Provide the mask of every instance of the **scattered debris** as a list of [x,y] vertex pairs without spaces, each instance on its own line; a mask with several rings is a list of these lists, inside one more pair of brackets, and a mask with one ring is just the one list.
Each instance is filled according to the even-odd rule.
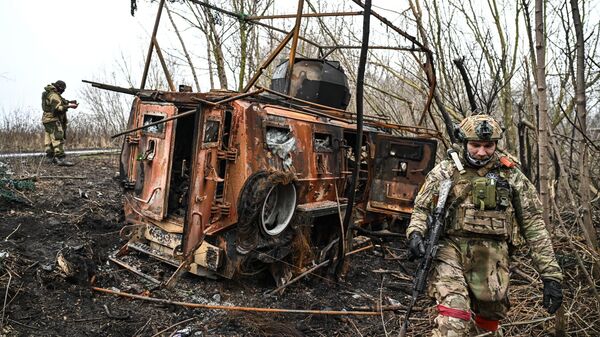
[[66,247],[59,251],[56,258],[56,262],[63,276],[70,282],[81,285],[90,284],[96,272],[96,266],[91,257],[92,255],[90,247],[80,246],[78,247]]

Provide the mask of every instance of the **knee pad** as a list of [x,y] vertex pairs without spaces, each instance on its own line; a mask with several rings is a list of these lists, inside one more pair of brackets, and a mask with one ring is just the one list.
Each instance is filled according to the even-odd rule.
[[466,336],[470,328],[470,321],[462,320],[464,319],[453,317],[440,315],[436,317],[435,322],[436,327],[433,331],[433,336],[458,337]]

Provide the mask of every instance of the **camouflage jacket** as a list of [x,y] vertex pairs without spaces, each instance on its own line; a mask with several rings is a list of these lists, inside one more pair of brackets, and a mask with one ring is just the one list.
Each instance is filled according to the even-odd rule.
[[46,123],[58,121],[63,122],[61,123],[66,124],[66,114],[68,107],[69,102],[65,99],[57,92],[55,87],[51,84],[45,87],[42,96],[42,111],[43,109],[42,123]]
[[435,207],[434,202],[437,198],[439,184],[441,180],[451,178],[454,182],[446,205],[448,210],[444,235],[472,236],[477,237],[476,233],[455,232],[451,229],[461,227],[457,222],[466,222],[466,217],[457,216],[457,204],[467,204],[471,199],[464,196],[471,190],[470,186],[465,190],[465,186],[471,185],[470,180],[463,177],[485,176],[490,173],[503,177],[509,183],[511,192],[510,205],[502,211],[492,211],[510,223],[506,238],[492,237],[499,240],[506,240],[516,245],[520,243],[520,237],[524,238],[530,248],[534,265],[543,278],[553,279],[558,281],[562,281],[562,272],[555,257],[550,236],[545,226],[542,215],[543,209],[535,188],[527,178],[518,168],[503,164],[496,154],[493,159],[482,168],[474,168],[466,165],[464,159],[460,158],[467,173],[460,175],[452,159],[447,159],[438,164],[427,176],[424,184],[416,197],[413,213],[407,231],[407,238],[416,231],[425,236],[427,232],[427,218]]

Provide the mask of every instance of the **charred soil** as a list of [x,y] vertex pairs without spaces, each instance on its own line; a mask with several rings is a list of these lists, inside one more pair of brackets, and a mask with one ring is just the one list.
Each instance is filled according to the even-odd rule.
[[[182,277],[173,289],[158,289],[143,279],[111,263],[108,257],[123,245],[118,233],[122,224],[122,195],[117,176],[118,156],[91,156],[74,158],[77,164],[73,167],[62,167],[46,164],[40,159],[12,159],[7,162],[11,179],[34,178],[35,189],[13,192],[20,201],[1,200],[0,250],[3,258],[0,294],[7,294],[3,313],[3,333],[12,336],[167,336],[178,330],[183,334],[207,336],[312,336],[383,335],[398,328],[399,315],[389,311],[381,316],[258,313],[200,309],[190,309],[176,305],[146,302],[100,293],[91,289],[89,279],[97,287],[175,301],[227,306],[321,310],[365,311],[380,304],[389,305],[399,304],[406,294],[393,286],[400,281],[402,289],[410,289],[408,277],[400,269],[399,252],[394,253],[393,242],[354,255],[349,273],[344,281],[335,281],[324,273],[317,273],[289,286],[283,294],[270,296],[264,294],[276,287],[268,272],[259,270],[234,280],[222,279],[212,280],[189,275]],[[56,261],[59,254],[79,262],[77,272],[67,279]],[[174,272],[175,268],[147,259],[144,269],[167,278]],[[189,319],[188,322],[166,329],[170,326]]]
[[[43,163],[42,159],[12,159],[3,163],[13,181],[34,177],[35,188],[20,191],[12,189],[14,200],[0,199],[0,293],[3,299],[1,334],[9,336],[170,336],[177,333],[181,336],[380,336],[397,335],[404,310],[387,311],[375,316],[240,312],[210,309],[191,309],[180,305],[135,300],[94,291],[91,286],[174,301],[225,306],[319,310],[370,311],[380,307],[398,307],[408,303],[415,264],[406,260],[405,243],[372,240],[374,247],[352,256],[348,274],[343,281],[333,281],[325,269],[287,287],[283,294],[268,297],[265,293],[275,288],[275,283],[265,271],[251,269],[246,276],[234,280],[222,279],[212,280],[189,275],[183,276],[173,289],[161,289],[128,271],[120,268],[109,261],[108,257],[123,245],[118,233],[122,225],[122,195],[117,176],[118,156],[75,157],[75,167],[60,167]],[[515,274],[511,296],[517,319],[528,317],[522,313],[524,307],[536,317],[547,317],[540,305],[541,289],[535,289],[536,297],[530,297],[531,280]],[[433,303],[427,299],[421,299],[408,334],[423,335],[432,327],[433,309]],[[167,279],[176,269],[146,258],[143,269]],[[536,323],[527,330],[527,335],[543,335],[553,327],[553,321],[547,320]],[[77,269],[67,278],[57,262],[57,255],[76,262]]]

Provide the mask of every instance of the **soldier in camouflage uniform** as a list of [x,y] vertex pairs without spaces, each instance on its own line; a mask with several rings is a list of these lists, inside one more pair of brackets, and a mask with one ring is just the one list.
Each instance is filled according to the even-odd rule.
[[428,229],[427,219],[435,206],[440,181],[451,178],[454,184],[448,197],[445,227],[429,281],[429,295],[437,300],[438,315],[435,320],[436,328],[432,331],[432,336],[467,336],[471,333],[494,331],[494,335],[502,335],[498,329],[500,320],[504,319],[509,308],[508,294],[509,274],[509,246],[518,244],[521,237],[525,239],[531,250],[532,261],[543,279],[543,305],[552,315],[562,304],[562,272],[555,257],[550,237],[542,217],[542,207],[534,187],[519,169],[507,157],[499,157],[495,150],[503,132],[499,124],[488,115],[476,115],[464,119],[457,128],[457,138],[462,142],[462,146],[450,151],[451,157],[437,165],[429,174],[415,201],[415,206],[407,232],[410,253],[413,258],[421,258],[425,252],[423,239]]
[[54,83],[47,85],[42,94],[42,105],[43,113],[42,122],[44,126],[45,134],[45,148],[47,160],[52,163],[62,166],[71,166],[74,164],[66,160],[64,150],[64,143],[66,134],[67,120],[66,112],[70,108],[77,108],[79,104],[75,101],[68,101],[61,96],[67,86],[64,81],[59,80]]

